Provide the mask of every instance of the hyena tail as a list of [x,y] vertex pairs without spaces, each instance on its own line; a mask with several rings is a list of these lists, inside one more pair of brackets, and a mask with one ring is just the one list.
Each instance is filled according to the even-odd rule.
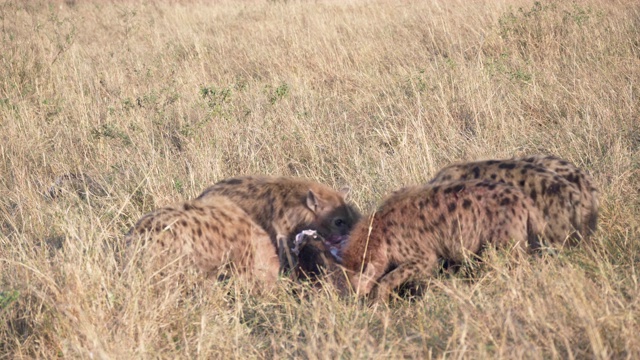
[[586,227],[585,233],[587,238],[591,236],[596,232],[598,219],[598,210],[599,209],[595,208],[590,211],[587,222]]
[[598,218],[599,212],[599,196],[598,192],[595,188],[591,188],[591,209],[590,209],[585,230],[587,237],[589,237],[595,233],[597,229]]

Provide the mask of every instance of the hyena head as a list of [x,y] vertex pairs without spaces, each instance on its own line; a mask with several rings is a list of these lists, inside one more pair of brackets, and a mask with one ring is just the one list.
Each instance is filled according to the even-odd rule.
[[292,250],[296,258],[296,264],[294,268],[294,274],[297,279],[301,278],[315,282],[327,275],[329,281],[342,293],[346,293],[349,288],[347,284],[348,279],[344,277],[339,264],[339,258],[332,252],[325,239],[314,230],[304,230],[297,234],[294,241],[294,247]]
[[323,237],[313,230],[304,230],[296,235],[294,245],[293,252],[297,258],[296,271],[299,276],[303,276],[312,279],[316,279],[330,269],[335,268],[338,259],[332,254]]
[[338,192],[332,190],[328,191],[322,187],[310,188],[307,194],[306,201],[306,206],[314,213],[314,220],[309,224],[308,228],[314,229],[327,243],[335,245],[343,243],[356,222],[360,219],[360,214],[355,207],[349,204],[345,200],[350,189],[343,189]]

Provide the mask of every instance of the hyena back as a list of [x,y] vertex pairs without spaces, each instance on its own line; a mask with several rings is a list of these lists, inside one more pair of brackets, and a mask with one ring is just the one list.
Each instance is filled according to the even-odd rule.
[[518,189],[507,184],[476,180],[452,182],[441,185],[429,185],[405,188],[390,195],[373,214],[360,220],[355,226],[342,252],[342,264],[346,270],[351,284],[362,295],[369,294],[377,282],[378,286],[377,298],[386,299],[390,291],[411,280],[418,280],[431,275],[437,267],[441,259],[456,263],[462,262],[469,254],[479,254],[485,245],[503,247],[512,242],[515,249],[523,250],[537,246],[543,227],[543,220],[539,211],[528,197]]
[[[223,180],[205,190],[198,198],[203,200],[213,196],[226,196],[234,202],[268,233],[275,248],[281,257],[284,250],[288,252],[292,249],[294,236],[303,229],[314,228],[330,243],[339,243],[344,239],[360,216],[357,210],[345,201],[348,189],[336,191],[325,185],[305,179],[289,177],[258,177],[246,176]],[[286,250],[279,243],[287,243]]]
[[146,243],[145,251],[150,251],[149,257],[156,257],[157,265],[163,266],[175,261],[180,262],[182,257],[208,275],[223,271],[231,271],[251,279],[255,279],[271,285],[278,279],[279,261],[268,234],[245,213],[242,209],[229,199],[218,196],[211,196],[203,200],[194,200],[158,209],[143,216],[134,226],[127,236],[127,241],[131,247],[136,239]]
[[568,161],[552,155],[544,155],[538,154],[515,159],[522,161],[551,170],[567,180],[580,194],[581,215],[582,217],[581,223],[582,227],[580,230],[583,237],[588,238],[593,235],[597,228],[599,205],[599,192],[592,177],[586,172]]
[[580,192],[567,180],[549,169],[524,161],[513,159],[504,160],[489,160],[455,164],[451,165],[440,170],[428,184],[440,184],[452,181],[475,179],[483,179],[495,182],[501,182],[518,188],[530,197],[543,215],[546,222],[544,234],[546,238],[551,244],[574,245],[578,243],[584,230]]

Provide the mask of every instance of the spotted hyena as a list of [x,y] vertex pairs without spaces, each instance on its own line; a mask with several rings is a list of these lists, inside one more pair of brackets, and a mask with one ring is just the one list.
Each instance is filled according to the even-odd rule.
[[554,172],[564,178],[576,188],[580,194],[581,216],[582,216],[581,223],[582,227],[580,230],[582,235],[587,238],[591,236],[596,231],[598,218],[599,204],[599,191],[595,185],[592,177],[586,172],[568,161],[552,155],[543,155],[537,154],[516,159],[538,166],[541,166]]
[[354,289],[361,295],[370,294],[377,283],[377,293],[374,298],[386,300],[390,292],[405,283],[432,275],[442,260],[452,263],[461,263],[470,254],[479,254],[486,245],[504,247],[511,244],[513,250],[528,250],[528,246],[536,247],[543,228],[542,216],[529,197],[513,186],[482,180],[450,182],[442,185],[427,185],[404,188],[391,194],[373,214],[362,218],[355,226],[341,252],[341,262]]
[[[325,185],[305,179],[289,177],[261,177],[247,176],[227,179],[206,189],[198,198],[203,200],[213,196],[225,196],[229,198],[245,211],[258,224],[269,234],[273,245],[277,249],[281,259],[288,255],[293,245],[293,237],[300,231],[307,228],[315,228],[328,243],[340,243],[350,231],[353,225],[359,218],[359,213],[354,207],[345,201],[349,189],[336,191]],[[291,257],[287,256],[287,261],[283,263],[283,268],[287,268],[292,265]],[[288,246],[279,246],[284,242]]]
[[230,199],[220,196],[209,196],[204,199],[189,201],[161,208],[145,215],[137,222],[127,236],[127,242],[131,248],[137,240],[143,244],[142,248],[150,253],[148,258],[154,258],[151,263],[162,267],[175,263],[181,265],[187,263],[194,265],[207,275],[232,272],[248,278],[272,285],[277,280],[280,263],[274,247],[269,236],[260,225],[256,224],[250,216]]
[[530,197],[543,214],[546,224],[544,234],[549,243],[574,245],[578,243],[583,234],[589,234],[588,227],[582,214],[583,207],[581,194],[574,184],[550,169],[531,162],[515,159],[508,159],[504,160],[489,160],[455,164],[441,169],[429,183],[434,184],[442,184],[452,181],[475,179],[484,179],[496,182],[502,182],[517,187]]

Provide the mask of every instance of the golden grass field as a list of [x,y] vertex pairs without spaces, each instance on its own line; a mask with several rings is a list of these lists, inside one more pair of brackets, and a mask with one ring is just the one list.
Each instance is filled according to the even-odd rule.
[[[640,359],[640,77],[640,3],[632,0],[522,1],[139,1],[3,1],[0,9],[0,359],[41,358],[121,359],[138,358],[424,358]],[[441,167],[456,161],[517,156],[548,152],[565,158],[590,172],[601,191],[600,227],[592,242],[551,256],[516,260],[494,250],[470,272],[433,278],[423,297],[369,306],[352,298],[342,299],[333,290],[314,291],[284,282],[275,293],[255,295],[240,281],[204,281],[195,273],[186,273],[177,284],[155,284],[133,267],[124,272],[117,263],[123,235],[146,211],[196,196],[207,186],[230,175],[258,174],[303,176],[338,187],[351,186],[351,200],[366,214],[385,194],[402,186],[426,182]],[[86,174],[86,179],[65,179],[64,174]]]

